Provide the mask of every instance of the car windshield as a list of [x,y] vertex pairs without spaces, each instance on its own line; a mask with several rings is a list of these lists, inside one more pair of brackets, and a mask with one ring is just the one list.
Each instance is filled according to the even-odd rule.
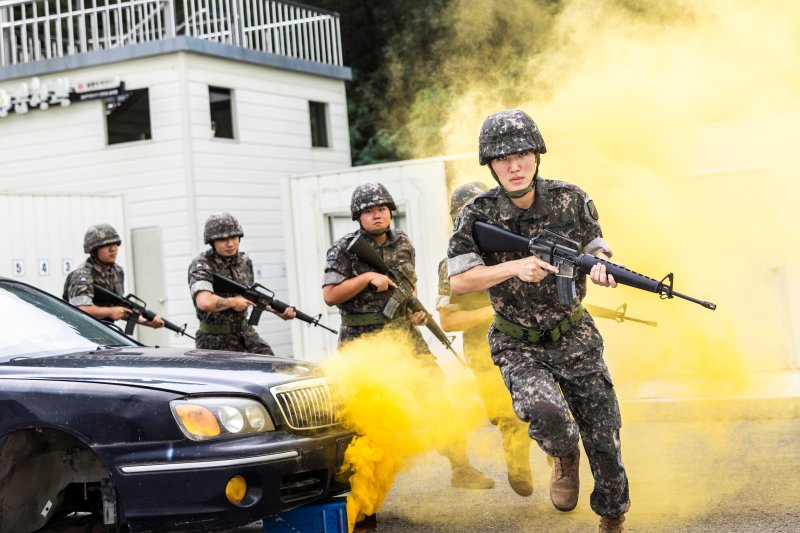
[[82,313],[58,298],[23,284],[6,280],[0,280],[0,360],[16,357],[32,357],[74,352],[97,348],[101,346],[127,346],[136,345],[130,339]]

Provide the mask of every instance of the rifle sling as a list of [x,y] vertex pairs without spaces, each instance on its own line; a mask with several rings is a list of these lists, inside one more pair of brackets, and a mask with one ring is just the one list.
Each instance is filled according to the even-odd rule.
[[247,329],[248,325],[247,320],[242,320],[241,322],[233,323],[215,324],[211,324],[203,322],[200,322],[199,327],[199,332],[214,335],[221,335],[236,334]]
[[573,313],[560,321],[552,329],[543,331],[537,328],[527,328],[520,325],[503,317],[499,314],[494,314],[494,325],[497,330],[509,336],[535,344],[545,342],[556,342],[563,335],[580,322],[583,317],[585,310],[583,306],[579,305],[578,309]]
[[341,325],[346,326],[362,326],[383,325],[390,321],[381,313],[364,313],[362,314],[345,314],[341,315]]

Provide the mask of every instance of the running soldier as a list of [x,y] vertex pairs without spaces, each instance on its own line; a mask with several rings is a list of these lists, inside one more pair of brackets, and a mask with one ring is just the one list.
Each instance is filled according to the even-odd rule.
[[[327,252],[325,273],[323,279],[323,297],[326,305],[338,307],[341,315],[339,345],[365,334],[389,328],[411,339],[415,348],[415,355],[423,365],[433,369],[444,380],[444,375],[416,326],[426,324],[426,315],[424,311],[401,310],[391,322],[382,312],[392,296],[391,288],[397,285],[387,276],[375,271],[365,262],[347,250],[348,243],[360,233],[382,258],[389,268],[404,275],[416,286],[415,251],[410,239],[403,231],[390,228],[392,212],[396,210],[395,202],[386,188],[381,183],[368,183],[356,186],[351,199],[351,219],[359,222],[359,230],[345,235],[336,241]],[[451,485],[458,488],[491,489],[495,482],[470,465],[465,441],[441,451],[450,461],[452,470]]]
[[[213,286],[213,274],[219,274],[248,287],[254,283],[254,273],[251,259],[243,252],[239,251],[240,240],[244,235],[243,230],[237,219],[227,212],[210,215],[205,224],[204,242],[211,247],[192,261],[188,271],[188,281],[197,316],[200,322],[195,342],[197,348],[255,353],[265,355],[274,355],[270,346],[247,321],[247,310],[255,304],[240,295],[216,293]],[[268,307],[269,311],[286,320],[294,318],[295,310],[289,306],[281,315]]]
[[[494,312],[487,296],[483,291],[461,296],[452,294],[447,271],[447,259],[439,264],[439,294],[436,305],[444,331],[463,331],[463,342],[465,359],[476,380],[478,391],[490,422],[498,427],[501,433],[507,467],[507,478],[512,489],[521,496],[530,496],[533,492],[530,463],[530,447],[531,441],[526,432],[527,426],[516,417],[511,405],[511,400],[500,373],[491,359],[487,336]],[[488,189],[482,182],[471,182],[456,188],[451,197],[450,208],[451,219],[455,221],[462,207],[474,197]]]
[[[579,277],[575,304],[559,304],[555,279],[556,268],[535,256],[518,253],[482,253],[473,238],[472,226],[479,219],[531,238],[548,229],[580,243],[584,253],[605,259],[611,256],[611,248],[602,236],[597,210],[588,195],[577,186],[561,181],[547,180],[538,176],[540,157],[547,150],[537,125],[521,110],[505,110],[489,116],[484,122],[479,137],[479,162],[488,166],[499,186],[476,197],[460,212],[448,249],[448,270],[454,295],[487,290],[496,315],[488,334],[492,357],[512,395],[513,409],[529,426],[529,434],[554,460],[550,486],[551,503],[560,511],[570,511],[577,505],[579,486],[579,437],[588,456],[595,483],[590,500],[592,509],[600,516],[600,533],[622,532],[624,515],[630,507],[628,481],[623,464],[619,434],[621,420],[615,391],[603,355],[603,340],[592,319],[580,303],[586,293],[586,278]],[[589,279],[596,285],[615,287],[617,283],[602,265],[593,266]]]

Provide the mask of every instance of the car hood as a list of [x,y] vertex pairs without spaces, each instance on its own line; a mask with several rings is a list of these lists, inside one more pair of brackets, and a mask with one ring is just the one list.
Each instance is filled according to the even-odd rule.
[[0,379],[23,379],[103,383],[155,389],[188,394],[214,392],[263,394],[265,388],[306,378],[318,377],[322,375],[317,365],[290,359],[243,353],[205,350],[186,350],[174,348],[156,348],[133,346],[35,357],[20,357],[0,362]]

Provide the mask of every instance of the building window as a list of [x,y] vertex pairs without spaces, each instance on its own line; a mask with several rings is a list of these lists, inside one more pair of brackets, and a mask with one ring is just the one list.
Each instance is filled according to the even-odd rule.
[[209,86],[210,117],[211,123],[211,137],[233,139],[234,137],[233,117],[232,104],[232,97],[230,89]]
[[310,122],[312,147],[329,147],[327,119],[327,104],[319,102],[309,101]]
[[107,125],[108,145],[113,144],[152,139],[148,88],[128,91],[128,97],[119,104],[108,104],[106,120]]

